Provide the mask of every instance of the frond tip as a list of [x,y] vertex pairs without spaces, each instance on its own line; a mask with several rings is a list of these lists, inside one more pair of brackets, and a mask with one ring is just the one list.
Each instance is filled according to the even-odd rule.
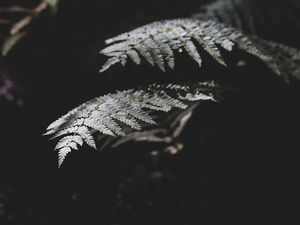
[[[287,53],[287,49],[294,56],[300,54],[298,50],[292,48],[286,49],[281,44],[279,48],[275,47],[278,44],[247,36],[231,26],[212,20],[190,19],[176,19],[172,20],[167,20],[156,22],[149,24],[107,40],[106,41],[107,47],[100,52],[101,54],[110,57],[99,72],[105,71],[113,65],[119,63],[123,65],[127,63],[128,57],[137,64],[141,63],[140,55],[149,63],[154,66],[157,65],[161,70],[165,71],[165,67],[167,66],[173,69],[175,65],[174,58],[174,51],[181,52],[183,48],[191,57],[195,61],[201,66],[202,60],[195,44],[195,41],[219,63],[226,66],[226,64],[220,52],[220,47],[230,52],[235,47],[252,55],[258,58],[268,65],[275,73],[285,78],[294,75],[290,68],[293,67],[293,62],[288,63],[277,60],[273,60],[273,55],[274,51],[270,51],[270,48],[265,48],[268,44],[272,49],[276,48],[278,50],[277,54]],[[278,68],[284,69],[279,71]]]
[[119,136],[125,136],[128,129],[135,130],[141,130],[144,125],[156,125],[152,115],[155,111],[168,112],[174,109],[184,110],[188,108],[190,104],[195,104],[195,102],[208,101],[215,101],[213,93],[220,88],[214,82],[208,82],[204,83],[199,83],[191,85],[172,85],[174,84],[162,85],[154,84],[142,89],[120,91],[114,94],[108,94],[91,100],[72,110],[48,126],[46,135],[50,135],[54,138],[62,137],[54,149],[59,151],[59,167],[67,155],[72,149],[76,150],[85,143],[96,150],[96,144],[92,135],[95,132],[114,137]]

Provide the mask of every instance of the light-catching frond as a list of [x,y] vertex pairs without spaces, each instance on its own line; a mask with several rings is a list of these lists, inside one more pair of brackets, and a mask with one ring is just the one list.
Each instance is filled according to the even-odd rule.
[[[106,43],[110,45],[100,52],[109,57],[108,61],[102,66],[101,73],[113,65],[117,63],[125,65],[129,57],[136,65],[141,63],[140,55],[144,57],[149,64],[153,65],[157,65],[160,69],[164,71],[167,64],[170,68],[174,68],[174,51],[178,50],[179,52],[183,49],[201,66],[202,60],[198,50],[194,42],[199,44],[216,60],[223,65],[226,65],[220,53],[220,47],[228,51],[232,51],[233,46],[255,56],[263,61],[279,75],[285,74],[285,78],[292,75],[290,65],[287,61],[273,60],[273,51],[264,47],[268,45],[275,47],[277,44],[250,37],[243,34],[234,28],[212,20],[184,19],[175,19],[156,22],[149,24],[107,40]],[[279,45],[278,50],[286,52],[288,50],[289,54],[293,54],[300,55],[298,50]],[[285,70],[279,72],[279,70],[273,68],[280,68]],[[277,52],[278,55],[283,52]],[[295,62],[289,62],[292,64]]]
[[155,111],[168,112],[174,109],[179,109],[184,110],[188,108],[190,104],[203,101],[215,101],[214,93],[220,88],[213,82],[207,82],[205,83],[198,83],[191,85],[162,85],[154,84],[142,89],[120,91],[114,94],[108,94],[94,99],[85,103],[69,112],[51,124],[47,129],[46,135],[50,135],[54,138],[62,137],[55,147],[59,152],[59,166],[61,165],[66,156],[72,149],[76,149],[84,143],[95,149],[97,148],[93,136],[93,132],[98,132],[104,135],[113,136],[126,136],[125,128],[129,127],[134,130],[141,130],[144,125],[156,125],[152,115]]

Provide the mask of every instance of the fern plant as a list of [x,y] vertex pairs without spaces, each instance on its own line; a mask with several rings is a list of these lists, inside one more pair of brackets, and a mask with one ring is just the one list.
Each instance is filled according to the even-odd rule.
[[219,86],[212,82],[200,83],[190,85],[172,85],[174,84],[162,85],[154,84],[147,87],[136,90],[132,89],[118,92],[114,94],[108,94],[87,102],[69,112],[51,124],[47,129],[46,135],[52,135],[53,139],[63,136],[55,147],[59,152],[59,166],[61,165],[66,156],[72,149],[76,149],[84,143],[95,149],[97,148],[92,134],[96,131],[104,135],[114,136],[124,136],[129,133],[125,131],[128,127],[134,130],[141,130],[143,126],[156,124],[153,113],[157,111],[168,113],[173,110],[184,110],[196,102],[211,101],[216,101],[214,93],[218,90]]
[[[174,70],[175,64],[175,51],[181,52],[185,50],[190,57],[201,67],[202,61],[198,48],[201,47],[219,63],[225,66],[228,66],[222,56],[221,50],[230,51],[237,49],[252,55],[261,60],[276,74],[282,77],[286,82],[290,82],[291,77],[300,78],[300,53],[297,49],[262,39],[256,36],[249,36],[242,32],[243,28],[240,17],[231,17],[230,10],[241,9],[246,17],[248,13],[253,14],[252,10],[246,6],[253,3],[248,0],[230,0],[226,1],[218,1],[206,7],[206,12],[197,15],[190,18],[167,20],[160,21],[149,24],[106,40],[107,47],[100,52],[109,58],[100,71],[105,71],[115,64],[120,63],[124,66],[130,58],[136,65],[142,62],[142,57],[150,64],[157,67],[163,71],[168,67]],[[124,136],[134,131],[139,131],[150,126],[157,126],[156,121],[162,114],[157,112],[164,112],[168,114],[180,110],[184,111],[200,102],[217,100],[216,94],[222,87],[212,82],[194,83],[188,85],[176,84],[165,84],[161,85],[155,84],[141,88],[127,90],[105,95],[87,102],[72,110],[51,124],[47,129],[46,135],[51,135],[52,138],[60,138],[55,148],[59,153],[59,165],[60,167],[67,154],[85,143],[94,149],[104,147],[96,145],[95,136],[110,137]],[[248,20],[247,24],[254,30],[252,22]]]
[[[300,52],[293,48],[260,39],[256,37],[250,37],[243,34],[234,28],[212,20],[184,19],[178,19],[174,20],[168,20],[149,24],[107,40],[106,43],[111,45],[102,50],[101,53],[111,58],[102,66],[101,73],[116,63],[126,64],[128,57],[137,64],[141,63],[140,55],[144,57],[146,61],[152,65],[157,65],[161,70],[165,71],[166,64],[173,69],[175,64],[174,61],[174,51],[183,49],[201,66],[202,62],[201,57],[193,41],[195,41],[199,44],[218,62],[226,66],[226,64],[220,53],[219,46],[228,51],[232,51],[234,47],[253,55],[265,62],[275,73],[281,76],[288,82],[290,76],[294,76],[298,77],[299,70],[298,66],[300,61]],[[280,57],[280,55],[285,55],[285,57]]]

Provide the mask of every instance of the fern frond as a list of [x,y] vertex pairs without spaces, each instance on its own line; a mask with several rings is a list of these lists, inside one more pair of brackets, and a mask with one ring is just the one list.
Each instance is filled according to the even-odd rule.
[[[143,56],[151,65],[157,65],[160,69],[164,71],[167,64],[172,69],[174,66],[174,51],[183,49],[201,66],[202,61],[194,42],[199,44],[216,60],[221,64],[226,65],[220,53],[220,47],[228,51],[232,51],[235,46],[240,49],[259,58],[269,66],[273,71],[279,75],[285,75],[285,78],[293,74],[292,67],[296,62],[287,63],[287,59],[283,62],[279,60],[273,60],[274,52],[264,46],[275,46],[276,44],[259,39],[250,37],[243,34],[234,28],[212,20],[182,19],[176,19],[157,22],[149,24],[107,40],[106,43],[110,45],[100,52],[109,57],[108,61],[105,63],[100,72],[104,71],[114,64],[119,63],[125,65],[129,57],[137,64],[141,62],[139,55]],[[278,54],[282,54],[285,49],[289,49],[289,53],[298,55],[300,51],[280,45]],[[275,68],[281,68],[280,70]]]
[[[196,41],[204,47],[216,60],[225,65],[220,53],[216,45],[218,43],[225,47],[230,48],[228,45],[234,45],[229,40],[224,42],[223,34],[219,35],[219,38],[210,33],[209,29],[206,30],[207,27],[212,27],[215,25],[208,22],[201,24],[196,20],[184,19],[179,19],[175,20],[169,20],[153,23],[136,29],[130,32],[122,34],[114,38],[106,40],[106,43],[111,45],[100,52],[110,58],[102,68],[101,73],[107,69],[112,65],[120,62],[125,65],[128,57],[138,64],[141,62],[139,55],[143,56],[147,62],[154,66],[155,64],[164,72],[166,64],[171,68],[174,68],[174,51],[177,50],[181,51],[183,48],[201,67],[201,58],[193,41]],[[221,31],[226,32],[221,27]]]
[[202,6],[203,12],[193,15],[194,18],[201,19],[212,19],[235,27],[248,33],[259,35],[262,32],[273,30],[282,30],[282,26],[285,25],[296,28],[300,28],[300,19],[298,15],[300,8],[300,2],[297,0],[231,0],[218,0],[203,7]]
[[300,80],[300,51],[294,48],[281,44],[267,41],[252,37],[252,41],[256,43],[256,44],[262,52],[272,55],[272,57],[268,58],[262,58],[263,61],[274,71],[279,75],[283,77],[283,79],[288,83],[290,79],[290,75]]
[[214,82],[208,82],[204,83],[198,83],[191,86],[187,85],[162,85],[154,84],[142,89],[120,91],[114,94],[108,94],[89,101],[74,109],[51,124],[47,129],[46,135],[50,135],[54,138],[62,137],[54,149],[59,151],[59,167],[68,153],[73,149],[77,149],[78,145],[81,146],[84,142],[96,150],[96,144],[92,135],[95,132],[110,136],[125,136],[127,128],[134,130],[141,130],[144,125],[156,125],[152,115],[155,111],[168,112],[176,108],[183,110],[187,109],[189,105],[194,102],[209,101],[215,101],[214,93],[220,88]]

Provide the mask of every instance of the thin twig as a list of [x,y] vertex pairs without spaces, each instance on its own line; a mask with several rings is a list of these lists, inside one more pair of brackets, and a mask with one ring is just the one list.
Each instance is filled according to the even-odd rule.
[[43,1],[31,11],[31,13],[23,18],[19,21],[12,27],[11,32],[10,30],[11,35],[16,35],[14,34],[18,33],[25,27],[31,23],[32,19],[40,14],[46,9],[48,5],[48,1],[46,0]]

